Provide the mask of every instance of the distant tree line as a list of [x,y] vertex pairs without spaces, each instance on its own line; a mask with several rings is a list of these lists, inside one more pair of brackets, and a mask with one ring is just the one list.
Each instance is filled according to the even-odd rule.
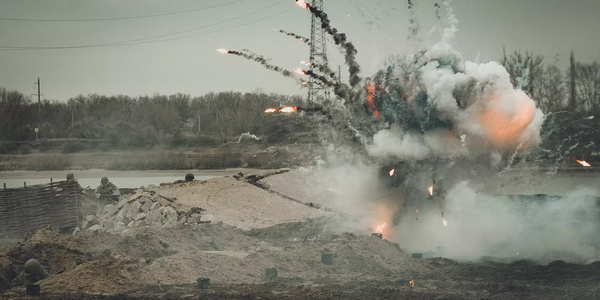
[[59,138],[107,140],[111,145],[127,147],[142,147],[176,143],[183,133],[192,133],[217,140],[247,132],[259,135],[269,134],[277,129],[277,123],[282,119],[263,113],[267,107],[286,105],[302,105],[301,96],[287,96],[274,94],[229,92],[211,93],[198,97],[182,94],[132,97],[126,96],[79,95],[64,102],[44,100],[39,104],[19,92],[0,88],[0,141],[24,141],[36,139],[35,127],[39,130],[39,139],[54,139]]
[[569,67],[564,73],[554,64],[545,64],[543,56],[528,52],[516,51],[508,55],[504,52],[501,62],[508,72],[514,86],[526,92],[537,104],[544,113],[548,113],[563,110],[581,114],[595,114],[600,112],[600,64],[596,61],[587,64],[575,61],[574,53],[570,52]]
[[[40,104],[19,92],[0,88],[0,141],[30,141],[36,139],[35,127],[39,130],[38,135],[40,139],[54,139],[61,138],[106,140],[111,146],[128,147],[146,147],[164,144],[177,144],[185,133],[220,141],[247,132],[263,136],[271,135],[286,128],[278,125],[281,119],[264,113],[265,108],[289,105],[303,105],[302,96],[288,96],[258,92],[250,93],[229,92],[211,93],[198,97],[182,94],[131,97],[127,96],[79,95],[64,102],[44,100]],[[570,58],[570,67],[563,73],[555,64],[546,64],[543,57],[530,52],[516,51],[507,55],[505,51],[501,62],[507,70],[514,85],[528,94],[546,114],[559,111],[568,111],[573,115],[600,113],[600,62],[587,63],[576,62],[572,52]],[[294,126],[308,126],[311,124],[297,125],[305,121],[296,121]]]

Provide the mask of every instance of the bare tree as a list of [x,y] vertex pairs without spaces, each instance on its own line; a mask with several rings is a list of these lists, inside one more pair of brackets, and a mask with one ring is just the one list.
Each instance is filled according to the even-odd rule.
[[565,105],[566,93],[566,89],[563,81],[561,69],[554,65],[548,65],[540,75],[539,82],[534,88],[534,92],[537,96],[535,100],[537,103],[539,108],[546,113],[557,111],[563,109]]
[[507,56],[505,51],[503,51],[502,65],[504,66],[510,75],[511,82],[516,88],[521,89],[527,93],[530,97],[535,99],[536,96],[535,91],[536,87],[539,83],[541,74],[544,69],[543,60],[543,56],[539,55],[535,55],[531,52],[527,52],[516,51],[508,56]]
[[576,86],[576,94],[578,98],[578,104],[582,110],[589,112],[596,112],[600,110],[600,63],[594,62],[589,64],[577,63],[576,66],[576,78],[575,82]]

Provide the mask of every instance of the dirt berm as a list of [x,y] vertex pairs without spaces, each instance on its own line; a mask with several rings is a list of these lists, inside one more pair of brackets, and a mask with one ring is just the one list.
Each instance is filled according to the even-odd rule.
[[[83,230],[75,234],[61,235],[51,228],[41,229],[14,246],[0,249],[0,299],[27,299],[24,286],[6,290],[6,283],[20,273],[25,260],[36,257],[52,276],[40,282],[42,299],[439,299],[509,299],[520,298],[543,299],[600,299],[600,262],[584,265],[569,264],[559,261],[544,265],[523,261],[502,264],[493,262],[461,263],[441,258],[418,259],[403,251],[402,245],[371,236],[368,228],[347,225],[360,223],[351,215],[328,210],[314,202],[287,195],[281,189],[274,191],[242,176],[205,181],[183,182],[148,187],[138,193],[148,193],[173,200],[178,211],[199,207],[203,209],[199,222],[186,222],[172,226],[158,226],[156,220],[146,226],[141,223],[121,231]],[[196,283],[198,278],[210,278],[210,284],[199,288]],[[266,277],[266,269],[276,268],[277,276]],[[122,207],[131,208],[138,197]]]

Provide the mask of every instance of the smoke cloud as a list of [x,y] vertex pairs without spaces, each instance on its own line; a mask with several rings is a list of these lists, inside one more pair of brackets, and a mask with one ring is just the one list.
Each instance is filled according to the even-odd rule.
[[434,255],[458,259],[474,260],[486,256],[514,259],[530,259],[542,262],[548,262],[559,259],[571,262],[587,263],[600,259],[597,249],[600,245],[600,237],[597,233],[600,228],[600,204],[597,197],[589,197],[597,191],[582,189],[571,193],[563,197],[553,197],[545,196],[524,198],[487,195],[479,191],[467,182],[461,182],[450,189],[445,199],[445,215],[449,226],[443,226],[439,212],[435,209],[422,208],[419,212],[419,220],[414,219],[414,212],[408,211],[403,212],[397,231],[397,239],[403,247],[411,251],[427,251],[438,250]]

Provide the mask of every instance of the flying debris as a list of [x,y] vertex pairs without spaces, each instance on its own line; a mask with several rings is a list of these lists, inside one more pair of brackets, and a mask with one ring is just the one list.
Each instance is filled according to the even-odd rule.
[[305,70],[300,68],[294,68],[294,72],[296,72],[296,73],[301,75],[305,75],[309,72]]
[[310,7],[309,3],[303,0],[295,0],[296,4],[303,8],[308,9],[310,9]]
[[580,164],[585,167],[591,167],[591,165],[587,162],[583,160],[578,160],[577,158],[573,157],[573,159],[577,161]]
[[228,54],[229,52],[229,50],[223,48],[219,48],[218,50],[217,48],[217,51],[224,54]]
[[389,176],[393,176],[395,171],[395,169],[391,169],[389,172]]

